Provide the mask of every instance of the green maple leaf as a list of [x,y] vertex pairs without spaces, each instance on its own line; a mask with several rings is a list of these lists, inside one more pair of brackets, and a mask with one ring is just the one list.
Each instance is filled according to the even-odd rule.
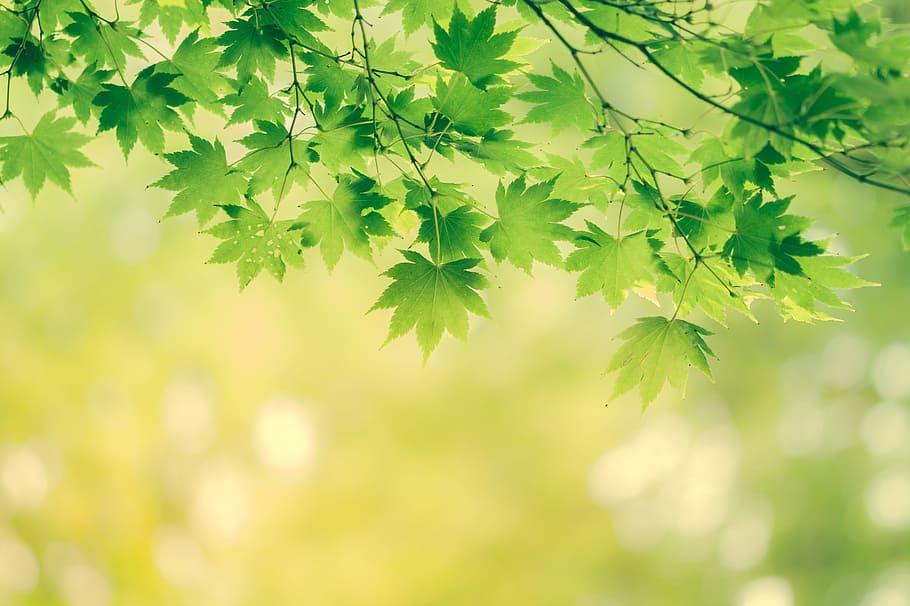
[[236,65],[238,78],[245,79],[259,72],[269,80],[274,78],[276,59],[285,57],[287,49],[283,41],[286,37],[279,28],[272,24],[263,25],[253,15],[246,19],[228,21],[228,29],[218,39],[219,44],[225,48],[218,63],[219,67]]
[[861,259],[862,257],[846,257],[835,255],[820,255],[801,259],[802,274],[779,273],[770,289],[771,294],[774,298],[783,317],[805,322],[837,319],[818,309],[818,303],[837,309],[853,309],[835,291],[875,286],[879,285],[865,280],[842,268]]
[[775,270],[801,276],[803,271],[797,257],[807,257],[821,254],[824,250],[816,244],[802,239],[800,232],[811,224],[807,218],[784,214],[792,198],[787,198],[763,203],[761,194],[757,194],[744,204],[737,203],[734,207],[736,229],[724,245],[723,253],[742,276],[749,268],[761,280],[773,284],[775,277]]
[[575,232],[569,227],[561,223],[575,212],[580,206],[563,200],[550,198],[554,185],[553,181],[527,186],[523,176],[516,179],[505,189],[501,182],[495,192],[499,218],[479,235],[482,241],[489,242],[491,252],[497,261],[508,259],[513,265],[530,273],[533,259],[559,268],[563,264],[562,257],[554,242],[559,240],[568,241],[574,238]]
[[207,223],[217,212],[218,207],[232,204],[243,201],[247,186],[246,180],[242,174],[233,170],[227,163],[225,149],[217,139],[212,143],[200,138],[190,135],[190,142],[193,149],[165,154],[165,159],[177,168],[155,182],[151,186],[179,192],[174,198],[165,216],[174,216],[195,211],[200,225]]
[[[277,123],[264,121],[255,121],[257,131],[241,139],[240,143],[253,150],[237,163],[238,168],[251,175],[248,194],[252,196],[260,194],[271,189],[276,199],[281,199],[289,192],[293,184],[306,182],[309,174],[309,163],[312,158],[306,143],[290,137],[286,127]],[[290,162],[293,153],[294,163]]]
[[237,273],[241,290],[247,286],[260,272],[263,267],[279,281],[283,280],[287,265],[302,267],[303,263],[299,228],[293,220],[273,221],[255,201],[247,199],[247,207],[235,205],[225,205],[221,207],[231,219],[211,227],[206,233],[225,240],[215,249],[208,263],[226,263],[237,262]]
[[553,195],[557,198],[576,201],[587,201],[598,209],[605,212],[611,196],[618,192],[618,186],[616,182],[604,176],[590,174],[584,163],[576,155],[569,159],[553,154],[546,154],[547,166],[533,168],[529,173],[542,181],[555,180]]
[[71,192],[69,167],[85,167],[95,165],[78,149],[91,140],[88,136],[71,131],[76,122],[75,118],[55,118],[54,113],[50,112],[43,115],[30,134],[0,137],[0,163],[2,163],[2,180],[9,180],[21,175],[27,189],[33,198],[38,194],[48,179],[66,191]]
[[662,291],[671,291],[678,308],[677,315],[684,316],[699,307],[710,317],[723,326],[727,326],[727,310],[732,309],[755,321],[747,299],[739,290],[749,281],[741,279],[731,266],[719,258],[703,258],[697,263],[676,254],[664,253],[662,259],[670,273],[658,275],[658,289]]
[[513,132],[505,129],[495,130],[491,129],[477,140],[463,138],[452,142],[453,148],[478,161],[494,174],[501,175],[508,171],[518,174],[524,173],[527,169],[538,163],[537,157],[529,151],[531,144],[513,138]]
[[351,105],[341,106],[328,98],[325,104],[316,106],[313,116],[318,126],[319,132],[310,139],[310,148],[316,152],[323,164],[333,172],[339,171],[343,167],[366,170],[364,154],[374,148],[370,124],[364,119],[361,108]]
[[265,82],[258,78],[253,77],[245,82],[234,82],[236,92],[225,97],[220,101],[227,105],[236,107],[227,123],[234,124],[252,121],[266,121],[285,116],[289,112],[286,101],[276,96],[271,95]]
[[690,366],[694,366],[711,378],[707,356],[716,357],[702,337],[713,334],[697,325],[678,319],[669,319],[659,316],[639,318],[635,324],[617,336],[625,342],[616,353],[607,368],[607,372],[618,372],[613,397],[617,396],[637,386],[645,406],[655,399],[667,381],[684,392]]
[[173,45],[184,24],[194,28],[206,25],[208,21],[203,2],[199,0],[180,0],[179,4],[171,0],[132,0],[127,4],[140,4],[139,27],[144,28],[157,21],[168,40]]
[[180,76],[173,81],[172,87],[216,114],[223,115],[223,109],[218,101],[218,92],[225,88],[228,81],[217,69],[222,55],[218,48],[219,42],[213,38],[200,38],[198,30],[188,33],[180,44],[169,61],[158,64],[157,70],[163,73],[175,73]]
[[577,283],[577,296],[582,297],[601,292],[609,305],[616,310],[626,299],[630,290],[645,283],[652,283],[657,266],[654,250],[651,243],[644,232],[638,232],[616,239],[591,222],[586,221],[589,232],[583,234],[576,239],[577,250],[571,253],[566,260],[566,268],[570,271],[582,271]]
[[416,241],[427,242],[431,258],[435,261],[449,261],[465,258],[480,258],[480,253],[477,247],[481,232],[481,227],[486,221],[483,215],[473,210],[470,205],[462,205],[446,213],[436,210],[431,206],[422,205],[416,208],[416,212],[422,220]]
[[316,53],[304,53],[299,56],[306,67],[307,76],[306,85],[306,90],[323,93],[327,98],[331,98],[339,103],[352,96],[354,91],[357,77],[351,70],[345,69],[335,60]]
[[[439,113],[451,122],[454,130],[469,135],[481,136],[491,129],[509,123],[512,116],[498,108],[511,98],[511,92],[505,87],[498,87],[484,91],[473,86],[463,75],[455,74],[446,82],[440,76],[437,80],[433,104]],[[437,129],[444,130],[446,125],[437,124]]]
[[559,133],[575,125],[583,131],[592,128],[597,124],[593,106],[586,97],[584,81],[577,72],[571,74],[551,62],[553,77],[531,74],[527,76],[538,90],[518,94],[518,98],[534,105],[522,121],[533,123],[549,123],[554,133]]
[[324,31],[329,29],[325,23],[307,8],[315,4],[314,0],[272,0],[263,5],[263,9],[257,13],[258,18],[266,22],[272,21],[284,35],[283,37],[288,37],[308,48],[315,49],[325,52],[332,52],[323,43],[313,36],[313,32]]
[[357,172],[353,175],[338,175],[338,185],[330,200],[317,200],[302,205],[304,210],[298,220],[314,244],[319,243],[322,256],[329,269],[333,269],[345,248],[366,259],[372,259],[369,237],[394,235],[394,231],[385,218],[377,211],[390,203],[391,199],[378,192],[376,181]]
[[10,44],[3,50],[3,54],[12,58],[14,62],[8,69],[15,76],[25,76],[32,91],[37,95],[43,90],[45,81],[49,72],[48,61],[43,43],[36,44],[33,37],[29,36],[25,39],[13,38],[9,40]]
[[500,58],[509,51],[517,35],[516,31],[493,34],[496,21],[496,7],[490,7],[479,13],[470,21],[456,4],[447,32],[434,20],[435,41],[432,46],[443,67],[465,74],[472,84],[483,89],[492,84],[503,82],[500,74],[508,73],[519,66],[516,62]]
[[629,143],[625,134],[619,131],[609,131],[604,134],[590,138],[583,143],[583,148],[594,149],[590,165],[592,169],[605,169],[606,175],[618,186],[624,185],[628,179],[630,170],[629,163],[630,150]]
[[437,265],[415,251],[402,250],[407,261],[394,266],[383,274],[394,279],[370,310],[389,308],[395,308],[386,342],[405,334],[416,326],[417,339],[426,359],[439,342],[445,330],[461,340],[466,339],[468,328],[468,310],[476,315],[490,317],[485,304],[477,291],[488,287],[488,282],[483,275],[471,269],[479,263],[481,259],[462,259]]
[[172,108],[191,101],[186,96],[168,85],[178,76],[171,74],[154,72],[154,66],[150,66],[139,73],[129,88],[123,86],[106,83],[102,85],[103,90],[94,97],[93,103],[103,108],[99,118],[99,133],[116,127],[116,135],[124,156],[128,157],[137,140],[141,141],[146,148],[153,152],[161,152],[164,147],[164,137],[162,126],[173,131],[182,129],[182,123],[178,115]]
[[95,114],[100,113],[100,109],[92,103],[95,97],[102,89],[102,84],[110,79],[116,72],[112,70],[101,70],[94,64],[90,64],[85,69],[74,81],[61,77],[54,82],[51,87],[58,95],[58,102],[60,107],[72,107],[77,119],[84,124]]
[[93,63],[99,66],[107,66],[113,69],[124,69],[128,56],[140,58],[144,56],[133,38],[139,36],[138,32],[119,22],[112,25],[97,19],[83,12],[68,12],[72,22],[63,29],[64,33],[73,38],[70,49],[73,54],[82,58],[87,65]]
[[452,14],[453,3],[436,0],[390,0],[383,9],[382,16],[400,11],[405,33],[409,35],[424,25],[431,26],[438,20],[445,20]]

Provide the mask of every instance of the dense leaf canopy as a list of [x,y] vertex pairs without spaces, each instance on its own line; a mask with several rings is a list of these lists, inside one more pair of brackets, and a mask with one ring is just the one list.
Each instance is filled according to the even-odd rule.
[[[644,318],[620,335],[624,342],[608,369],[618,373],[618,392],[640,385],[643,400],[652,401],[666,381],[682,388],[690,364],[709,375],[707,329],[687,320],[725,322],[730,308],[751,318],[751,301],[772,299],[783,317],[806,321],[830,318],[830,308],[848,307],[837,292],[869,284],[844,268],[856,259],[838,256],[807,233],[813,220],[790,213],[792,198],[778,193],[782,180],[807,170],[830,169],[881,189],[910,192],[910,38],[861,0],[761,0],[754,2],[567,0],[438,1],[318,0],[138,0],[124,4],[83,0],[21,0],[0,4],[0,72],[6,80],[0,139],[0,178],[20,178],[33,197],[49,182],[69,192],[71,169],[93,164],[81,149],[93,134],[111,133],[126,158],[141,145],[173,165],[153,186],[175,192],[168,216],[194,212],[202,231],[221,240],[210,261],[235,264],[243,288],[264,269],[279,280],[315,246],[330,269],[347,253],[372,261],[376,247],[393,241],[405,259],[384,273],[392,281],[372,309],[393,308],[389,339],[413,330],[427,355],[447,332],[465,339],[470,315],[488,315],[480,292],[491,283],[491,269],[504,262],[531,273],[538,262],[577,273],[577,296],[599,295],[614,309],[638,292],[663,307],[663,315]],[[685,123],[640,113],[614,100],[606,66],[625,60],[671,83],[704,109]],[[573,142],[576,155],[561,158],[547,153],[551,138]],[[896,209],[894,223],[910,247],[910,207]],[[33,125],[23,116],[36,100],[45,110]],[[453,174],[483,175],[458,183]],[[472,182],[494,183],[486,193]]]

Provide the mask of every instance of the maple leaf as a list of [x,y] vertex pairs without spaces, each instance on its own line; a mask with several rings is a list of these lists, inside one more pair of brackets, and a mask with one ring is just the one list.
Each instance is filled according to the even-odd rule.
[[636,323],[617,336],[625,342],[617,351],[607,368],[607,372],[618,372],[613,397],[617,396],[638,386],[645,407],[654,400],[667,381],[684,393],[689,366],[693,366],[711,378],[707,356],[716,357],[702,337],[714,334],[699,326],[676,318],[669,320],[661,316],[638,318]]
[[354,175],[338,175],[338,185],[330,200],[317,200],[301,205],[304,210],[298,220],[310,237],[313,244],[319,243],[322,256],[329,269],[333,269],[345,248],[366,259],[372,259],[369,237],[394,235],[394,231],[383,216],[377,210],[389,204],[392,200],[378,192],[376,181],[356,171]]
[[581,206],[563,200],[550,198],[554,185],[552,181],[526,186],[525,177],[515,179],[506,189],[500,182],[496,192],[496,200],[499,218],[480,234],[481,241],[490,242],[490,250],[497,262],[507,258],[513,265],[530,273],[533,259],[559,268],[563,262],[554,240],[572,240],[576,234],[573,230],[560,222],[572,215]]
[[432,26],[434,21],[448,19],[453,9],[453,3],[436,0],[389,0],[383,9],[382,15],[390,14],[401,10],[403,24],[405,33],[409,35],[424,25]]
[[105,83],[101,85],[103,90],[94,97],[93,103],[103,108],[99,118],[99,133],[115,128],[117,138],[125,157],[128,157],[138,138],[149,151],[160,152],[164,149],[164,137],[162,126],[171,130],[179,130],[182,126],[181,120],[175,111],[171,108],[189,102],[189,98],[169,86],[178,75],[154,72],[154,66],[150,66],[139,73],[130,87]]
[[849,257],[834,255],[820,255],[801,259],[802,274],[780,273],[775,279],[770,291],[778,306],[779,311],[784,318],[805,322],[811,322],[815,320],[836,320],[832,316],[818,309],[817,302],[835,309],[852,309],[851,305],[842,299],[835,291],[875,286],[879,285],[863,279],[842,268],[861,259],[861,256]]
[[218,92],[224,89],[227,84],[227,78],[218,71],[217,67],[222,56],[218,49],[218,40],[211,38],[200,38],[198,29],[187,35],[180,44],[169,61],[157,64],[157,70],[163,73],[175,73],[180,76],[173,81],[172,87],[216,114],[223,115],[223,109],[218,101]]
[[101,70],[94,64],[89,64],[75,80],[70,80],[63,77],[57,79],[50,87],[58,94],[59,107],[71,107],[78,120],[84,124],[92,117],[93,113],[99,113],[100,109],[93,104],[93,99],[102,89],[102,83],[108,81],[116,72],[112,70]]
[[137,31],[121,23],[109,24],[83,12],[67,12],[72,21],[62,31],[74,39],[69,47],[73,54],[82,57],[86,64],[106,65],[113,69],[122,69],[126,64],[127,56],[144,57],[134,39],[140,35]]
[[218,62],[219,66],[236,65],[238,78],[245,79],[259,72],[269,80],[274,78],[276,59],[287,55],[287,49],[282,40],[286,37],[279,28],[272,24],[262,25],[253,15],[248,18],[240,20],[233,20],[227,23],[228,29],[218,39],[218,43],[225,48]]
[[522,121],[533,123],[550,123],[554,133],[559,133],[575,125],[583,131],[592,128],[597,124],[593,106],[586,97],[584,81],[578,73],[571,74],[551,62],[553,77],[531,74],[527,76],[538,90],[518,94],[517,97],[534,105]]
[[416,326],[417,339],[426,359],[439,342],[445,330],[461,340],[466,339],[468,327],[468,311],[479,316],[490,317],[485,304],[477,291],[489,287],[488,281],[483,275],[471,269],[479,263],[480,259],[462,259],[437,265],[415,251],[401,250],[407,261],[394,266],[383,274],[394,279],[370,310],[395,308],[386,342],[405,334]]
[[233,124],[250,121],[264,121],[278,116],[282,116],[288,113],[288,108],[285,101],[269,93],[266,83],[259,78],[251,77],[246,83],[234,82],[237,92],[224,97],[220,101],[227,105],[236,107],[226,124]]
[[317,123],[319,132],[310,139],[310,148],[318,155],[321,162],[334,172],[346,167],[362,170],[366,170],[363,154],[374,147],[368,123],[364,119],[361,109],[353,105],[341,106],[328,100],[325,104],[316,106],[313,116]]
[[[446,82],[440,76],[436,83],[436,91],[432,102],[438,112],[452,123],[452,128],[467,135],[481,136],[491,129],[509,123],[511,116],[498,108],[510,99],[511,93],[504,87],[497,87],[484,92],[473,85],[463,75],[455,74]],[[445,125],[437,125],[439,129],[444,129]]]
[[461,152],[480,162],[492,173],[501,175],[508,171],[518,174],[525,173],[525,168],[538,162],[536,156],[528,150],[532,144],[512,138],[514,132],[504,129],[496,130],[490,129],[479,139],[473,140],[464,138],[452,142],[452,146]]
[[195,210],[200,225],[207,223],[217,212],[218,207],[243,201],[247,186],[247,181],[242,174],[233,170],[227,163],[225,149],[217,139],[212,143],[198,137],[190,135],[189,139],[193,149],[165,154],[165,159],[177,168],[155,182],[151,186],[179,192],[174,198],[165,216],[180,215]]
[[519,66],[516,62],[500,58],[508,52],[517,35],[516,31],[493,34],[496,18],[496,7],[490,7],[479,13],[470,21],[456,4],[447,32],[434,19],[434,31],[436,40],[432,46],[443,67],[463,73],[478,88],[484,89],[492,84],[504,82],[499,75],[509,72]]
[[86,167],[95,165],[79,149],[91,139],[87,136],[71,131],[76,122],[75,118],[55,118],[53,111],[44,114],[31,132],[24,135],[0,137],[0,162],[2,166],[2,180],[9,180],[21,175],[26,188],[34,199],[48,179],[66,191],[71,192],[69,167]]
[[585,221],[589,231],[576,238],[576,244],[579,248],[568,256],[565,267],[570,271],[582,271],[577,283],[577,297],[584,297],[600,291],[609,305],[615,310],[627,297],[630,290],[644,283],[653,282],[653,276],[657,268],[654,250],[644,231],[629,234],[619,239],[614,238],[590,221]]
[[[257,131],[241,139],[240,143],[253,150],[237,163],[238,168],[247,172],[251,175],[248,192],[252,196],[271,190],[276,199],[281,199],[288,193],[295,182],[305,182],[309,173],[309,162],[311,155],[306,144],[290,137],[286,127],[277,123],[264,121],[255,121]],[[292,153],[294,160],[291,164]]]
[[480,226],[486,222],[484,216],[473,210],[470,205],[462,205],[445,214],[429,205],[417,206],[416,211],[422,220],[416,241],[427,243],[431,257],[434,261],[448,261],[465,258],[480,258],[480,253],[477,246],[481,232]]
[[207,17],[204,4],[199,0],[182,0],[178,3],[174,3],[173,0],[132,0],[127,4],[140,4],[139,26],[145,28],[153,22],[157,21],[168,40],[173,45],[184,24],[188,25],[192,28],[207,25]]
[[814,243],[803,240],[799,233],[811,223],[807,218],[784,214],[792,198],[788,198],[762,203],[762,194],[757,194],[744,204],[735,204],[734,209],[736,229],[724,245],[723,254],[730,259],[741,276],[749,269],[761,280],[773,284],[776,270],[801,276],[803,272],[797,257],[820,255],[824,250]]
[[284,35],[305,47],[329,53],[330,49],[314,36],[312,32],[325,31],[330,28],[307,8],[315,3],[311,0],[272,0],[263,4],[263,10],[257,13],[257,17],[267,23],[270,19]]
[[247,206],[225,205],[220,206],[231,218],[208,229],[206,233],[225,240],[216,249],[208,261],[210,263],[226,263],[237,262],[237,273],[241,290],[245,288],[260,272],[263,267],[279,281],[283,280],[287,265],[302,267],[303,263],[299,227],[293,220],[273,221],[255,201],[247,199]]

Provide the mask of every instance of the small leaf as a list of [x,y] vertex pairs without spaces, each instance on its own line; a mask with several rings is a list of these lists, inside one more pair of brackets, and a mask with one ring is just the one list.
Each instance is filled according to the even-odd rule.
[[618,372],[613,397],[617,396],[638,386],[643,403],[646,407],[656,398],[667,381],[684,393],[690,366],[694,366],[706,375],[712,377],[707,356],[716,357],[702,337],[713,334],[697,325],[678,319],[669,320],[661,316],[638,318],[636,324],[623,331],[618,337],[625,342],[616,353],[607,368],[607,372]]
[[488,281],[480,273],[470,270],[479,263],[481,259],[462,259],[439,265],[435,264],[416,251],[402,250],[407,261],[391,267],[385,274],[393,280],[371,309],[395,308],[391,321],[387,342],[406,333],[416,326],[417,339],[426,359],[439,342],[445,330],[461,340],[466,339],[468,328],[468,311],[476,315],[490,317],[486,306],[477,291],[488,287]]

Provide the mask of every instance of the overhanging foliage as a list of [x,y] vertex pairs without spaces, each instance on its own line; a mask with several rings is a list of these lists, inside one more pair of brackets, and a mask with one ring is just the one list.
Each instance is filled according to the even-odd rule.
[[[805,321],[830,318],[828,308],[846,307],[837,290],[869,284],[843,268],[856,259],[839,257],[806,235],[812,219],[789,214],[790,198],[778,195],[779,180],[823,166],[879,188],[909,193],[910,37],[879,21],[873,8],[858,0],[759,0],[739,30],[726,22],[743,3],[594,0],[504,0],[500,2],[313,0],[137,0],[125,5],[71,0],[31,0],[0,5],[0,73],[6,77],[0,179],[20,178],[33,197],[49,181],[69,191],[70,169],[92,165],[81,149],[93,133],[111,133],[127,158],[139,144],[174,166],[154,186],[176,192],[168,216],[194,212],[203,231],[221,239],[210,261],[235,264],[243,288],[263,270],[282,280],[288,265],[302,266],[306,248],[317,247],[331,269],[346,252],[370,260],[378,243],[396,242],[405,260],[384,272],[392,281],[373,309],[393,308],[390,339],[414,329],[426,355],[446,332],[465,338],[469,313],[487,315],[481,295],[494,264],[509,263],[530,273],[537,262],[578,272],[578,296],[599,295],[615,309],[634,292],[654,292],[665,302],[665,316],[645,318],[619,336],[626,341],[609,368],[619,372],[621,391],[640,383],[644,401],[652,401],[666,381],[682,387],[689,363],[708,374],[706,329],[682,318],[699,311],[723,325],[730,309],[751,317],[750,302],[760,297],[775,301],[782,317]],[[712,119],[679,125],[618,105],[600,71],[605,56],[617,56],[666,79],[704,107]],[[500,186],[488,199],[445,177],[453,161],[496,176]],[[546,153],[550,135],[574,138],[579,153],[561,158]],[[52,104],[34,126],[22,122],[15,112],[37,99]],[[540,44],[549,45],[550,62],[535,72],[528,55]],[[235,143],[221,140],[202,126],[214,120],[228,132],[243,131]],[[902,208],[893,220],[910,245],[910,209]]]

